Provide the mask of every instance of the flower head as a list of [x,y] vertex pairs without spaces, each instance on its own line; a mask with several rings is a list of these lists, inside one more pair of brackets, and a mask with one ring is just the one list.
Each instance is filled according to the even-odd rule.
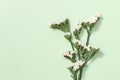
[[84,61],[80,60],[72,64],[68,67],[68,69],[72,69],[74,71],[79,70],[77,69],[81,69],[79,68],[86,62]]
[[90,49],[93,50],[97,50],[99,48],[93,47],[95,46],[90,46]]
[[91,50],[89,46],[88,44],[88,46],[84,45],[84,48],[87,52]]
[[73,51],[66,51],[68,52],[64,52],[63,55],[63,56],[67,58],[72,59],[76,53]]
[[96,15],[91,17],[91,18],[88,19],[88,22],[91,24],[95,24],[97,21],[101,16],[100,14],[96,14]]

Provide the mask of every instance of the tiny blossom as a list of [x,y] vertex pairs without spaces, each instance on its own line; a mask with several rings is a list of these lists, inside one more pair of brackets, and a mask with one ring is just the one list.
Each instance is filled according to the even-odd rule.
[[70,65],[68,68],[71,68],[75,71],[79,69],[85,62],[85,61],[80,60]]
[[63,55],[64,56],[71,58],[72,58],[74,54],[77,54],[73,51],[66,51],[68,52],[64,52]]
[[64,35],[67,36],[71,36],[71,33],[69,32],[65,32]]
[[88,19],[88,22],[91,24],[96,23],[96,21],[97,21],[100,16],[101,18],[101,15],[100,14],[96,14],[96,15],[91,17],[91,18]]
[[70,51],[70,52],[72,55],[77,53],[74,52],[76,51]]
[[84,61],[80,60],[77,62],[75,63],[78,64],[80,66],[81,66],[86,62]]
[[85,50],[90,51],[90,47],[85,45],[84,44],[84,49],[87,49]]
[[81,46],[83,46],[83,43],[79,40],[77,39],[75,43],[76,43]]
[[99,48],[93,47],[95,46],[90,46],[91,49],[96,50]]
[[69,51],[65,52],[64,51],[63,56],[65,56],[71,58],[72,58],[72,53],[71,55]]
[[74,71],[78,70],[80,67],[79,65],[74,65],[73,68]]
[[97,21],[97,17],[93,16],[94,17],[91,17],[88,21],[90,24],[95,23]]

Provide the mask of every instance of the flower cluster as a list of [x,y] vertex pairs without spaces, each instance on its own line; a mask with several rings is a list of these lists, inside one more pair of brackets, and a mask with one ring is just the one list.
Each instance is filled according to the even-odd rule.
[[76,70],[80,69],[80,67],[86,62],[84,61],[80,60],[76,62],[70,65],[70,66],[67,68],[71,70],[72,69],[74,71],[78,71]]
[[96,14],[96,15],[91,17],[91,18],[88,19],[88,22],[91,24],[95,24],[97,21],[101,16],[100,14]]
[[63,53],[63,56],[72,61],[72,62],[76,62],[75,61],[76,52],[74,51],[67,51]]
[[76,25],[78,26],[73,30],[73,33],[76,39],[79,39],[79,35],[82,29],[82,22],[80,22]]
[[93,46],[89,45],[87,45],[83,43],[79,40],[76,40],[75,44],[74,44],[77,49],[81,49],[80,48],[85,50],[88,51],[93,50],[97,50],[97,48]]
[[[98,53],[99,49],[90,45],[89,42],[90,37],[91,35],[92,29],[93,29],[95,24],[100,18],[101,17],[100,14],[95,14],[97,15],[93,16],[86,21],[80,22],[78,23],[76,28],[72,31],[70,31],[70,24],[68,19],[67,19],[64,21],[60,23],[54,24],[51,25],[52,30],[53,29],[56,29],[61,31],[64,32],[64,37],[70,42],[72,49],[72,50],[64,52],[63,55],[66,59],[70,60],[72,63],[68,68],[71,73],[71,78],[72,76],[73,80],[81,80],[82,72],[83,69],[86,64],[87,66],[87,63],[90,59],[94,57],[94,55]],[[86,43],[85,41],[83,44],[81,37],[81,31],[83,31],[84,29],[87,33]],[[75,43],[73,40],[73,39],[77,41]]]
[[68,57],[68,58],[72,59],[75,54],[76,54],[75,51],[66,51],[68,52],[64,52],[63,55],[64,57]]
[[58,23],[53,24],[49,27],[51,28],[60,30],[64,32],[70,32],[70,27],[69,20],[67,18],[65,21]]

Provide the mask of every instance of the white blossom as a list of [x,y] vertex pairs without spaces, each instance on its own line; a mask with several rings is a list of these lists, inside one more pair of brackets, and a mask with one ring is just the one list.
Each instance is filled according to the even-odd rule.
[[81,41],[77,39],[75,42],[76,43],[80,46],[83,46],[84,45]]
[[88,22],[91,24],[96,23],[96,22],[98,19],[99,18],[102,16],[100,14],[96,14],[96,15],[91,17],[91,18],[88,19]]
[[73,68],[74,71],[78,70],[80,67],[79,65],[74,65]]
[[90,51],[90,46],[88,45],[89,46],[84,45],[84,49],[87,49],[85,50]]
[[65,32],[64,35],[67,36],[71,36],[71,33],[69,32]]
[[93,47],[95,46],[91,46],[89,47],[93,50],[97,50],[99,48]]
[[70,65],[68,68],[71,68],[75,71],[79,69],[85,62],[85,61],[80,60]]
[[64,52],[63,55],[64,56],[71,58],[72,58],[74,54],[77,54],[73,51],[66,51],[68,52]]

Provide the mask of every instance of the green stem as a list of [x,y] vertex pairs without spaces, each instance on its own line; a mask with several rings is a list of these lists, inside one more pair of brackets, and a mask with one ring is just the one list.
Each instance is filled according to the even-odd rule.
[[72,41],[70,41],[72,48],[73,52],[74,51],[74,47]]
[[88,46],[90,38],[90,33],[88,32],[87,40],[86,45],[87,46]]
[[[74,46],[71,40],[70,39],[70,43],[73,51],[75,51]],[[77,80],[77,73],[75,73],[74,78],[74,80]]]
[[78,80],[81,80],[82,78],[83,67],[82,66],[79,72],[79,76]]
[[[81,70],[80,68],[79,73],[78,80],[81,80],[82,79],[82,75],[84,66],[86,63],[81,67]],[[86,32],[88,33],[87,37],[86,46],[88,46],[90,38],[90,32]]]

